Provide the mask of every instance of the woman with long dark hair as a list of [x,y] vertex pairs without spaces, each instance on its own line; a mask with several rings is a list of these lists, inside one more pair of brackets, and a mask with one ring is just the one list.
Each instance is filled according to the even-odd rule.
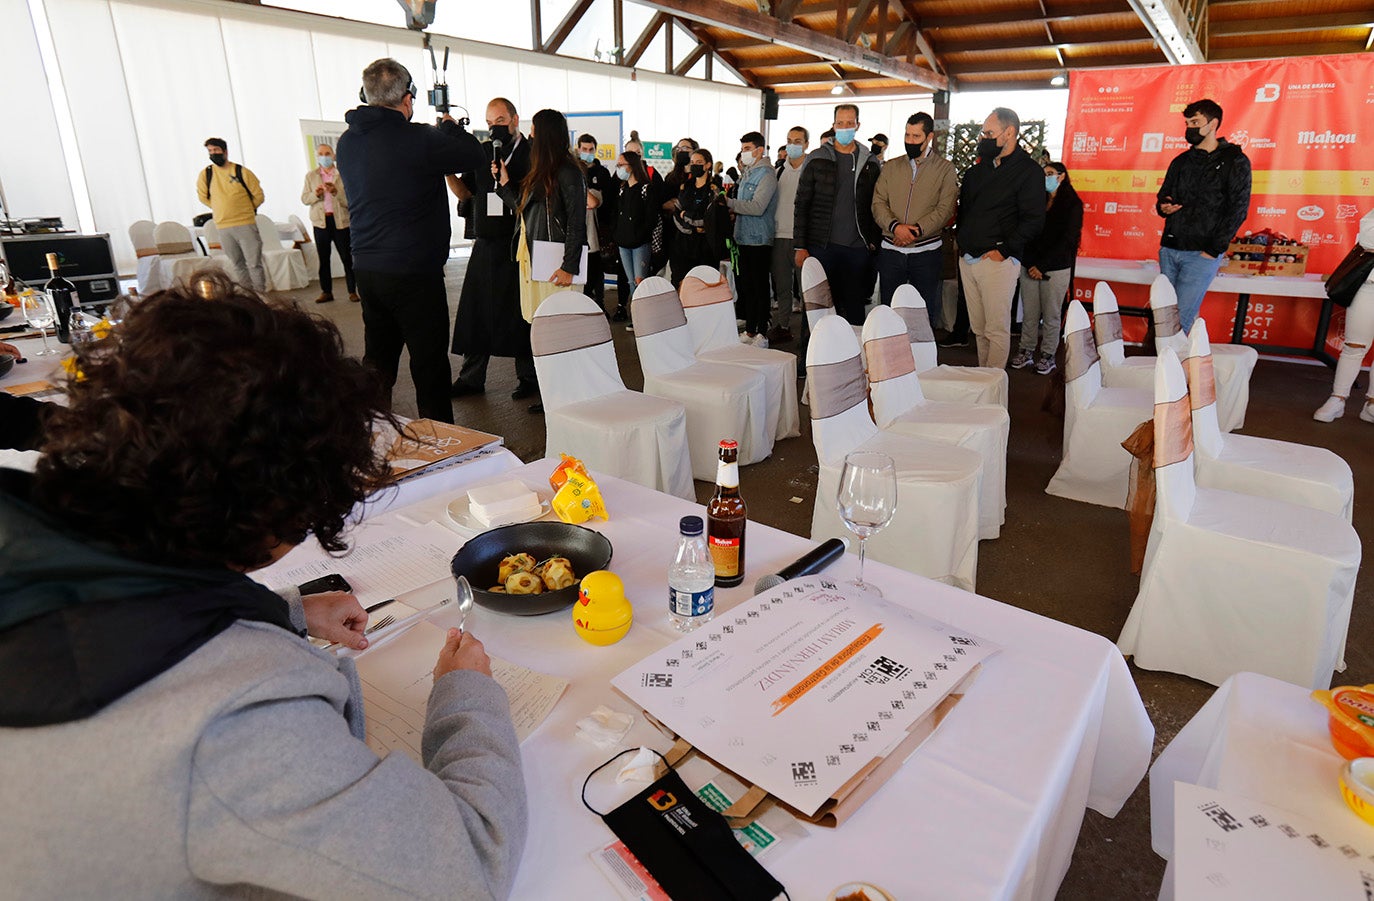
[[1047,196],[1047,213],[1042,233],[1027,244],[1020,276],[1020,287],[1023,304],[1023,319],[1019,351],[1009,365],[1018,369],[1034,365],[1037,374],[1050,375],[1055,369],[1055,354],[1060,337],[1061,315],[1080,241],[1083,222],[1083,203],[1072,184],[1066,168],[1061,162],[1047,162],[1044,167]]
[[[649,275],[651,250],[650,241],[655,217],[657,213],[656,195],[648,172],[639,153],[627,150],[616,160],[616,174],[620,183],[616,226],[613,234],[627,278],[636,286]],[[627,300],[632,288],[627,285],[621,293]]]
[[692,152],[686,179],[678,190],[673,220],[675,232],[670,251],[672,284],[676,289],[691,268],[700,265],[717,267],[722,259],[724,250],[716,215],[722,207],[721,195],[712,178],[712,158],[709,151],[703,148]]
[[[521,275],[521,314],[530,322],[538,305],[548,296],[570,286],[574,276],[579,273],[586,236],[587,191],[583,175],[572,155],[566,117],[556,110],[544,109],[533,115],[531,132],[531,167],[527,175],[517,184],[511,181],[503,162],[499,167],[497,192],[505,204],[516,212],[521,221],[517,240],[516,255]],[[534,281],[531,268],[534,244],[537,240],[563,244],[562,265],[551,274],[549,281]]]

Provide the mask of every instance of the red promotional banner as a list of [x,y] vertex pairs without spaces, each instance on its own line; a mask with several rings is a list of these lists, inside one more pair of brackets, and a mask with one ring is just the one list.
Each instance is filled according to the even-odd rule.
[[[1239,233],[1274,230],[1311,247],[1306,272],[1328,274],[1353,245],[1360,217],[1374,207],[1374,53],[1261,61],[1071,72],[1064,161],[1086,206],[1080,257],[1156,260],[1163,220],[1155,211],[1155,196],[1171,159],[1188,149],[1181,110],[1194,100],[1210,97],[1225,110],[1219,135],[1242,147],[1253,165],[1253,186],[1249,214]],[[1247,342],[1310,347],[1322,304],[1315,299],[1256,297],[1244,330]],[[1230,340],[1236,295],[1209,294],[1203,308],[1213,340]],[[1327,347],[1335,351],[1345,320],[1337,307]]]

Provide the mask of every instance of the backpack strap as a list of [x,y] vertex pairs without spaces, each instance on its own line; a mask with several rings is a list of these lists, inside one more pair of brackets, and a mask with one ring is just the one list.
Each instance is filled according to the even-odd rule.
[[210,194],[212,181],[212,172],[213,166],[207,166],[204,172],[205,184],[207,198]]
[[236,168],[235,177],[239,182],[245,191],[250,201],[250,205],[252,205],[256,211],[256,207],[251,190],[246,184],[242,177],[242,172],[243,170],[241,164],[236,164]]

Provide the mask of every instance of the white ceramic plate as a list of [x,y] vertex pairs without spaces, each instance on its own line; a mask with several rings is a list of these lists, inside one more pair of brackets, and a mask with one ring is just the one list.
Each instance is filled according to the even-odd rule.
[[484,525],[471,514],[469,507],[469,499],[466,491],[450,502],[447,508],[447,516],[458,527],[467,531],[482,532],[505,525],[547,519],[553,516],[551,509],[552,490],[532,489],[538,497],[540,508],[539,514],[533,517],[519,518],[506,521],[498,521],[489,527]]

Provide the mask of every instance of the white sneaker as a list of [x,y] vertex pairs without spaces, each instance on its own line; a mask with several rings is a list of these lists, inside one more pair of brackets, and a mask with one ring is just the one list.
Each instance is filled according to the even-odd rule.
[[767,349],[769,347],[769,343],[765,333],[761,332],[752,341],[753,346],[763,349]]
[[739,339],[742,344],[751,345],[754,343],[755,337],[745,332],[741,332],[739,335]]
[[1360,419],[1367,422],[1374,423],[1374,398],[1372,398],[1363,405],[1359,415]]
[[[1313,415],[1313,419],[1320,422],[1332,422],[1344,415],[1346,407],[1346,399],[1332,395]],[[1365,417],[1365,411],[1361,411],[1361,417]]]

